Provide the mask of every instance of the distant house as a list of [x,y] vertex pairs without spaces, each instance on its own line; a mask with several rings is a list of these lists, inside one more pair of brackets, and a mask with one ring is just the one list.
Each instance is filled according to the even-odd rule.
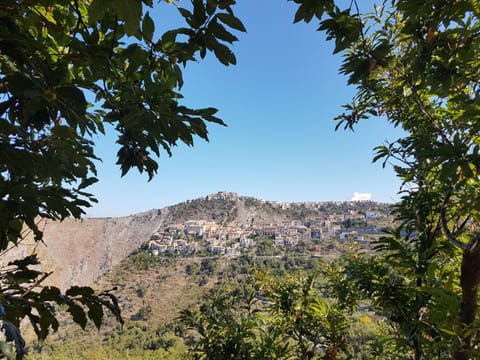
[[321,228],[312,228],[310,232],[310,236],[311,240],[321,240],[322,238],[322,232]]
[[352,231],[348,232],[344,232],[340,233],[339,238],[341,240],[353,239],[353,238],[357,237],[358,233],[357,231]]
[[285,246],[289,247],[293,247],[297,245],[299,242],[299,236],[293,236],[295,237],[290,237],[284,240],[284,242]]
[[285,240],[284,242],[283,238],[277,238],[273,240],[274,247],[275,246],[281,246],[281,247],[285,246]]
[[226,250],[225,247],[217,246],[215,246],[210,248],[212,253],[216,254],[221,255],[225,254]]
[[208,240],[207,247],[210,249],[214,247],[221,246],[225,246],[225,240],[221,239],[213,238],[211,238]]
[[298,226],[293,226],[289,227],[287,232],[290,237],[293,236],[301,235],[302,239],[305,236],[302,235],[307,234],[305,237],[307,238],[308,238],[308,236],[307,232],[308,232],[308,228],[306,226],[300,225]]
[[237,248],[231,247],[225,249],[225,254],[231,257],[236,257],[240,256],[240,252]]
[[159,253],[163,253],[168,251],[168,245],[166,244],[156,244],[152,246],[149,246],[149,250],[150,249],[152,254],[155,256],[159,255]]
[[250,238],[245,238],[245,237],[240,239],[240,246],[244,248],[250,248],[255,246],[255,244],[254,240]]
[[216,233],[218,229],[218,225],[214,222],[206,222],[204,225],[204,232],[209,236],[211,236]]
[[192,236],[203,236],[204,233],[206,229],[206,223],[205,221],[197,220],[189,220],[184,223],[184,228],[185,234]]
[[182,247],[180,251],[186,253],[195,253],[198,249],[198,244],[195,242],[191,242],[193,243],[189,243]]
[[174,248],[181,248],[187,245],[187,242],[184,240],[175,240],[174,243]]
[[167,245],[171,245],[172,241],[171,239],[164,239],[160,240],[153,240],[149,241],[148,245],[148,249],[151,250],[159,249],[169,246]]
[[275,238],[276,234],[278,233],[278,229],[277,226],[271,225],[264,225],[262,231],[263,235],[266,236],[273,238]]
[[330,234],[336,234],[340,232],[341,230],[341,226],[339,225],[330,225],[328,229]]
[[152,240],[160,240],[162,236],[160,233],[157,232],[153,234],[150,238]]
[[372,220],[377,219],[381,217],[381,214],[377,211],[366,211],[365,217],[367,218],[365,219]]
[[177,238],[183,234],[183,226],[179,225],[172,225],[165,228],[165,232],[176,238]]

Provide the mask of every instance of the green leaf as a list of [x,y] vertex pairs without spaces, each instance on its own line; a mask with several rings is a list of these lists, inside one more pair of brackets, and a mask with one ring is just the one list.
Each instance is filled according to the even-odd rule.
[[241,21],[233,15],[224,13],[219,13],[221,14],[217,14],[218,19],[224,23],[225,24],[232,28],[242,32],[246,32],[246,29]]
[[103,308],[101,304],[95,301],[94,301],[87,303],[88,309],[88,316],[94,323],[98,330],[99,329],[100,329],[102,323],[103,317]]
[[126,34],[132,36],[137,34],[140,27],[140,22],[142,14],[142,2],[135,0],[116,0],[114,9],[115,9],[120,19],[125,21],[125,30]]
[[308,8],[305,4],[302,4],[297,10],[294,17],[294,24],[303,20],[307,23],[309,23],[313,17],[314,16],[314,12],[309,9]]
[[220,24],[215,19],[210,22],[208,26],[208,30],[211,31],[214,36],[218,39],[231,43],[238,41],[238,38],[226,30],[224,26]]
[[198,28],[204,24],[208,17],[206,13],[206,11],[203,0],[193,0],[193,15],[192,19],[195,25],[194,27]]
[[215,13],[217,6],[217,1],[215,0],[207,0],[206,5],[206,11],[209,16],[213,15]]
[[[322,21],[318,30],[321,31],[325,30],[327,34],[327,40],[335,39],[335,45],[334,54],[346,49],[357,40],[360,38],[363,26],[362,22],[356,17],[350,14],[350,10],[349,9],[342,11],[337,10],[332,14],[330,18]],[[382,51],[382,48],[377,51]]]
[[193,27],[194,27],[192,24],[192,17],[193,17],[192,13],[188,10],[180,7],[178,10],[182,16],[183,16],[187,23],[188,24]]
[[154,23],[151,17],[150,16],[148,10],[143,18],[142,25],[142,31],[144,39],[147,43],[152,41],[154,33],[155,27]]
[[303,20],[307,23],[309,23],[315,15],[319,19],[321,19],[323,15],[326,11],[331,11],[333,7],[333,0],[299,0],[301,1],[294,1],[298,3],[300,2],[301,4],[297,10],[294,17],[294,23],[298,23],[298,22]]
[[49,87],[54,87],[65,81],[68,75],[68,69],[66,64],[60,63],[56,68],[52,69],[46,69],[44,72],[45,79]]
[[47,286],[42,289],[39,295],[39,300],[44,301],[54,301],[58,303],[63,303],[63,302],[60,290],[56,287],[51,286]]
[[53,136],[61,138],[74,139],[78,136],[77,135],[75,129],[70,126],[64,125],[56,125],[51,128],[52,134]]
[[72,286],[71,288],[67,289],[66,294],[66,295],[71,297],[80,296],[86,296],[84,297],[92,296],[94,293],[93,289],[89,287]]
[[40,94],[39,90],[35,84],[28,76],[28,74],[16,73],[7,77],[7,80],[9,85],[9,89],[8,89],[11,93],[19,98],[23,98],[27,93],[29,97],[33,97]]
[[98,180],[96,177],[91,177],[83,179],[78,187],[78,190],[80,190],[90,186],[95,183],[99,181]]
[[[20,219],[15,218],[8,221],[7,229],[7,233],[9,234],[10,241],[16,244],[21,237],[21,233],[23,226],[24,222]],[[1,245],[3,249],[9,244],[5,243]]]
[[217,0],[218,3],[218,7],[223,10],[231,11],[230,8],[230,6],[235,4],[235,0]]
[[104,292],[100,294],[101,297],[105,297],[109,299],[109,301],[102,301],[102,305],[107,307],[110,311],[116,318],[116,319],[120,324],[124,323],[118,301],[117,297],[109,292]]
[[34,254],[35,255],[30,255],[22,259],[14,260],[8,263],[8,265],[13,265],[18,267],[19,268],[26,268],[31,265],[39,265],[40,263],[38,260],[37,256]]
[[109,9],[111,4],[111,0],[92,0],[89,7],[88,8],[88,21],[90,25],[92,25],[103,18]]
[[372,163],[374,163],[381,159],[385,159],[385,160],[382,165],[384,168],[386,165],[386,160],[388,160],[384,158],[388,158],[389,152],[389,151],[388,147],[384,146],[378,146],[374,148],[375,152],[375,155],[373,159],[372,158]]
[[70,125],[75,125],[85,119],[88,104],[84,95],[82,91],[78,88],[74,86],[70,85],[64,85],[56,88],[56,92],[58,100],[61,104],[62,112],[65,118]]
[[47,307],[44,303],[37,303],[35,301],[32,305],[35,309],[38,314],[38,317],[34,317],[34,328],[39,340],[44,340],[47,336],[52,328],[53,332],[54,331],[58,330],[59,324],[57,319]]
[[223,64],[227,66],[231,64],[235,65],[236,64],[236,60],[235,56],[231,50],[226,46],[222,44],[218,43],[213,47],[213,49],[214,53],[218,60]]
[[13,341],[15,345],[16,355],[17,353],[17,358],[22,358],[26,353],[26,345],[25,341],[21,335],[20,330],[15,325],[10,322],[6,320],[2,320],[2,324],[1,328],[4,332],[5,338],[7,342]]
[[6,101],[0,102],[0,116],[4,114],[8,109],[12,104],[13,106],[13,102],[12,100],[8,100]]
[[85,329],[87,324],[87,318],[85,312],[82,307],[76,304],[72,301],[70,301],[69,303],[68,301],[68,306],[67,311],[71,314],[73,321],[77,324],[83,329]]

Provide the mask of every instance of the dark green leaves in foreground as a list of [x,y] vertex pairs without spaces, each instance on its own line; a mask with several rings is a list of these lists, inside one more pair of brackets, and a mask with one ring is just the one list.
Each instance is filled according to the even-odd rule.
[[399,189],[400,200],[396,208],[398,227],[387,237],[380,239],[375,248],[376,252],[367,267],[356,262],[358,274],[350,272],[352,282],[360,285],[377,304],[380,312],[398,329],[397,342],[402,342],[415,359],[430,358],[434,353],[436,357],[460,360],[478,357],[478,288],[480,284],[480,258],[478,225],[480,221],[480,180],[479,152],[480,148],[478,106],[480,99],[478,80],[480,76],[480,25],[478,1],[461,0],[453,2],[405,0],[386,2],[360,14],[364,3],[356,0],[347,3],[340,9],[334,8],[322,12],[324,1],[296,0],[299,6],[295,20],[310,21],[315,14],[328,39],[335,42],[334,52],[341,52],[344,58],[339,72],[348,77],[348,83],[356,86],[356,94],[350,103],[344,106],[345,112],[336,118],[341,126],[349,128],[366,119],[373,121],[385,120],[403,131],[400,138],[377,147],[374,161],[383,161],[383,166],[391,165],[402,185]]
[[302,277],[293,275],[280,278],[269,277],[264,274],[258,274],[258,280],[249,279],[235,284],[234,288],[224,287],[212,292],[198,308],[183,310],[181,316],[181,322],[195,334],[199,339],[193,349],[195,358],[212,360],[235,359],[298,359],[321,358],[330,359],[331,354],[344,353],[348,323],[346,319],[346,312],[341,311],[335,302],[324,299],[315,276]]
[[0,354],[6,356],[11,352],[17,353],[17,358],[21,358],[26,351],[25,342],[20,332],[21,319],[27,318],[32,326],[39,340],[44,340],[48,334],[58,329],[59,325],[57,318],[57,313],[59,309],[70,313],[74,321],[84,329],[89,319],[99,328],[105,315],[103,308],[107,309],[115,317],[118,322],[123,323],[118,303],[114,295],[109,292],[97,294],[89,287],[72,287],[63,294],[58,288],[49,286],[41,287],[42,282],[50,275],[31,268],[39,263],[36,256],[29,256],[23,259],[16,260],[8,264],[5,271],[1,274],[0,281],[2,285],[0,301],[0,321],[5,332],[5,341],[0,343]]
[[309,23],[315,16],[318,19],[322,19],[323,15],[327,12],[332,11],[334,7],[334,2],[331,0],[293,0],[295,3],[300,4],[295,14],[294,19],[295,23],[302,21]]
[[344,50],[354,43],[361,35],[363,25],[359,18],[351,14],[350,8],[342,11],[336,8],[331,12],[330,18],[326,19],[322,21],[318,30],[321,31],[325,31],[327,35],[327,40],[334,40],[335,43],[334,54]]
[[[180,91],[183,85],[182,67],[211,51],[224,66],[237,63],[230,46],[238,39],[232,32],[245,32],[243,24],[232,11],[233,0],[194,0],[184,8],[174,4],[161,6],[177,6],[185,22],[183,26],[167,30],[162,34],[154,20],[157,11],[152,0],[96,0],[88,1],[64,0],[44,2],[19,1],[0,7],[0,168],[0,252],[20,243],[31,229],[35,241],[42,241],[43,233],[37,224],[39,218],[61,220],[67,217],[80,218],[96,198],[85,190],[97,181],[95,162],[99,160],[95,154],[93,141],[107,129],[117,135],[117,162],[123,176],[133,168],[151,178],[158,172],[158,158],[163,152],[172,156],[172,149],[181,143],[192,147],[196,138],[208,140],[207,123],[224,124],[216,115],[217,110],[208,105],[198,109],[189,108]],[[94,294],[90,288],[71,288],[64,296],[55,288],[42,288],[42,282],[46,274],[31,269],[28,261],[10,264],[7,271],[0,275],[0,312],[5,339],[0,345],[0,351],[6,355],[9,345],[18,358],[23,357],[25,345],[19,331],[20,322],[27,317],[40,340],[59,327],[53,305],[64,308],[83,329],[89,319],[99,328],[106,308],[121,320],[116,300],[110,293]]]

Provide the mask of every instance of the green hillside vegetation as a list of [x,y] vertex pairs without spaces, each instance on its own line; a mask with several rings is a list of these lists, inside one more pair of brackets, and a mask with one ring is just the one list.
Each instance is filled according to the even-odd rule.
[[235,211],[236,205],[236,201],[232,200],[209,200],[201,198],[192,200],[187,203],[181,203],[172,208],[172,223],[183,222],[189,219],[210,220],[220,223],[227,223],[232,221],[236,215]]
[[[115,288],[125,322],[123,328],[113,319],[105,319],[100,331],[92,327],[84,331],[65,319],[60,330],[46,342],[33,348],[29,358],[34,359],[200,359],[389,359],[393,353],[396,359],[411,359],[415,352],[413,338],[419,330],[423,333],[426,352],[445,358],[455,343],[456,324],[452,319],[459,301],[457,283],[448,281],[455,273],[459,258],[443,259],[441,263],[432,262],[429,273],[434,282],[426,284],[424,291],[429,297],[429,311],[422,314],[421,322],[411,327],[417,315],[415,269],[410,266],[416,255],[414,249],[408,243],[402,244],[392,236],[385,236],[375,243],[376,252],[359,250],[353,242],[349,250],[329,264],[320,258],[305,255],[300,248],[267,255],[248,254],[235,258],[224,256],[183,256],[168,254],[153,257],[147,248],[140,249],[98,282],[98,290]],[[267,244],[271,239],[265,238],[258,241]]]
[[[218,255],[203,250],[192,254],[175,251],[155,254],[146,243],[95,284],[98,291],[111,290],[116,294],[125,323],[122,328],[113,318],[105,318],[99,331],[92,326],[83,331],[65,318],[59,331],[46,342],[35,346],[29,356],[33,359],[128,359],[132,358],[191,359],[369,359],[388,358],[393,352],[398,359],[410,359],[415,353],[415,338],[421,330],[424,350],[444,358],[455,344],[456,323],[452,320],[458,301],[458,284],[448,279],[455,276],[459,257],[440,257],[431,263],[423,290],[428,298],[430,310],[422,315],[421,321],[411,328],[418,313],[417,271],[413,265],[418,255],[413,245],[401,237],[391,216],[381,216],[372,224],[385,228],[386,234],[373,236],[360,247],[355,241],[326,235],[319,241],[325,252],[323,256],[313,255],[311,248],[315,243],[311,240],[300,241],[294,247],[276,246],[271,236],[257,235],[253,237],[256,246],[242,250],[239,256]],[[315,218],[343,217],[341,211],[348,215],[371,211],[385,214],[384,205],[373,203],[347,203],[309,204]],[[269,215],[276,219],[287,210],[296,211],[305,207],[300,204],[283,205],[240,197],[234,201],[236,207],[248,206],[267,209],[261,217]],[[207,215],[232,205],[229,199],[205,199],[180,204],[178,214],[196,214],[193,210],[200,208]],[[332,224],[344,231],[365,227],[365,221],[359,216]],[[310,217],[290,219],[309,225]],[[438,248],[438,254],[452,254],[450,248]],[[176,207],[170,207],[169,214],[176,214]],[[202,238],[188,240],[202,244]],[[178,221],[182,217],[170,217]]]
[[[333,268],[318,258],[311,258],[302,255],[264,258],[244,257],[233,259],[223,257],[199,259],[195,258],[151,257],[144,251],[139,251],[124,262],[97,285],[105,287],[116,287],[119,301],[126,324],[121,328],[113,321],[105,321],[100,332],[95,330],[84,332],[68,323],[46,343],[36,347],[37,354],[33,353],[28,357],[35,359],[124,359],[129,358],[148,359],[152,358],[171,359],[194,357],[194,353],[213,352],[207,358],[230,358],[226,351],[239,352],[279,351],[278,358],[296,358],[300,352],[313,351],[316,347],[329,350],[355,352],[356,342],[370,343],[381,330],[376,327],[374,317],[365,311],[361,315],[340,305],[326,291],[327,275]],[[310,309],[304,309],[305,315],[296,314],[297,305],[307,300],[321,312],[315,320],[305,317],[305,322],[300,328],[310,323],[308,331],[323,332],[333,331],[331,337],[309,349],[309,345],[298,342],[305,336],[287,328],[295,323],[294,317],[308,316]],[[206,341],[220,340],[220,336],[234,336],[228,331],[240,331],[236,336],[242,338],[246,346],[244,350],[224,349],[206,349]],[[266,343],[261,346],[273,346],[292,342],[291,346],[284,349],[250,348],[256,344],[260,335],[275,331],[277,338],[263,339]],[[200,326],[209,326],[207,322],[215,322],[218,333],[206,334]],[[282,297],[292,295],[292,299],[284,299],[274,307],[273,303]],[[290,339],[282,338],[286,331],[291,331]],[[323,321],[325,328],[317,327]],[[281,308],[288,305],[292,308]]]
[[[320,246],[330,258],[336,258],[356,243],[351,240],[338,241],[338,235],[326,233],[314,243],[309,237],[313,222],[322,222],[330,217],[342,219],[345,214],[365,217],[365,211],[384,214],[377,219],[369,221],[373,231],[380,226],[392,225],[392,218],[388,213],[389,205],[370,202],[360,203],[354,202],[293,204],[269,202],[230,194],[222,194],[228,198],[217,199],[218,193],[206,197],[169,207],[165,222],[151,237],[156,239],[162,229],[169,229],[174,221],[189,223],[189,215],[206,221],[221,220],[214,214],[231,213],[232,208],[242,209],[225,229],[253,229],[252,238],[255,246],[242,249],[238,256],[219,255],[205,250],[188,253],[172,251],[155,254],[148,241],[106,275],[100,278],[94,286],[98,293],[107,290],[116,295],[124,322],[122,327],[114,318],[105,317],[99,330],[89,325],[85,332],[60,312],[61,306],[56,313],[62,323],[59,330],[51,335],[48,340],[32,347],[29,357],[33,359],[52,358],[90,359],[131,358],[186,358],[199,351],[200,336],[197,329],[191,329],[185,314],[189,310],[197,309],[196,313],[207,306],[212,299],[268,285],[261,282],[257,275],[265,273],[265,280],[278,282],[293,276],[292,281],[302,281],[310,276],[316,277],[315,284],[326,286],[327,264],[316,253]],[[268,225],[276,224],[271,220],[283,221],[276,231],[296,225],[305,230],[305,239],[292,246],[276,246],[271,235],[255,234],[263,225],[249,219],[250,209],[254,210],[258,219],[264,219]],[[370,327],[361,334],[376,333],[376,325],[369,315],[361,315],[355,311],[348,311],[344,316],[355,325],[361,320]],[[255,304],[259,314],[268,315],[273,321],[275,317],[266,303],[256,299]],[[232,316],[241,320],[244,297],[236,297],[231,309],[239,314]],[[183,232],[179,236],[188,243],[203,244],[206,240],[201,236],[191,237]],[[315,296],[326,297],[325,291],[319,288]],[[350,231],[339,221],[333,226]],[[233,238],[226,241],[227,245],[237,243],[238,239]],[[220,224],[216,233],[217,237],[223,237]],[[302,210],[309,208],[310,215],[302,216]],[[293,347],[288,352],[289,356],[295,356],[296,351]],[[252,331],[265,331],[259,328]]]
[[235,193],[227,193],[219,192],[208,196],[191,200],[169,207],[169,214],[168,219],[169,223],[182,223],[190,219],[214,221],[218,224],[252,223],[294,220],[304,220],[309,217],[337,214],[345,214],[350,212],[362,214],[373,209],[381,215],[388,216],[391,212],[391,204],[368,201],[310,202],[287,203],[261,200],[253,197],[241,196]]

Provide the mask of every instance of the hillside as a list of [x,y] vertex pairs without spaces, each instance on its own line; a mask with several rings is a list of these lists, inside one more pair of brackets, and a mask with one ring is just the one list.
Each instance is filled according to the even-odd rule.
[[[49,346],[53,346],[56,353],[66,351],[64,359],[99,346],[122,352],[169,348],[166,344],[178,338],[174,321],[182,310],[192,308],[210,296],[209,291],[220,287],[230,281],[237,284],[252,275],[252,270],[268,269],[281,277],[296,270],[317,272],[324,260],[328,261],[348,249],[361,238],[357,245],[368,250],[368,242],[377,236],[380,228],[391,224],[390,205],[371,202],[282,203],[262,200],[222,192],[161,209],[125,217],[98,219],[89,218],[79,221],[68,219],[62,223],[48,222],[44,226],[46,246],[39,243],[37,250],[46,271],[54,270],[48,282],[64,288],[73,285],[91,285],[98,291],[114,289],[126,323],[123,329],[111,318],[107,317],[99,332],[91,324],[86,333],[62,316],[62,325],[41,351],[45,357],[50,356]],[[22,245],[21,252],[33,251],[32,245]],[[195,251],[184,251],[194,243]],[[158,250],[164,245],[165,252]]]
[[80,220],[66,219],[61,222],[44,220],[40,225],[44,232],[43,243],[34,244],[31,236],[27,236],[25,240],[15,249],[8,254],[8,258],[14,258],[27,255],[35,251],[39,256],[44,271],[53,271],[52,275],[46,280],[44,284],[52,284],[61,288],[66,288],[74,285],[90,285],[101,275],[107,272],[141,245],[162,222],[168,210],[152,210],[147,212],[125,217],[111,218],[88,218]]
[[188,201],[175,205],[125,217],[111,218],[86,218],[80,221],[67,219],[62,222],[46,221],[41,225],[44,231],[44,243],[34,245],[31,237],[27,236],[20,246],[9,253],[8,259],[29,254],[34,251],[38,252],[44,271],[54,271],[45,283],[65,288],[74,285],[90,285],[150,239],[154,232],[170,224],[182,224],[188,220],[201,220],[210,221],[220,225],[243,228],[268,223],[282,223],[338,213],[355,212],[364,212],[370,209],[385,213],[389,212],[389,205],[370,202],[286,203],[266,201],[230,193],[221,192],[204,197]]

